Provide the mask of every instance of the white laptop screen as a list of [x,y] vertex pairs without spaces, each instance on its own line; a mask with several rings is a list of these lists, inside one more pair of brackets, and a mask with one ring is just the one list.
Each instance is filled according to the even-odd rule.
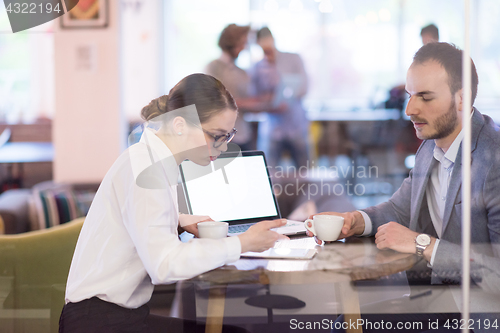
[[[273,193],[263,154],[261,154],[233,157],[220,157],[210,165],[202,167],[190,161],[184,161],[181,165],[181,171],[188,208],[192,215],[207,215],[216,221],[253,222],[263,218],[279,218],[279,213]],[[199,168],[205,168],[204,172]],[[227,158],[231,159],[229,163]]]

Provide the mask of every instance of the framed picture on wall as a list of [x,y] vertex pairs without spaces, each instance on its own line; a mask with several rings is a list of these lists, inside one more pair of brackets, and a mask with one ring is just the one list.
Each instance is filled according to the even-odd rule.
[[99,28],[106,28],[108,25],[108,0],[65,0],[67,12],[61,18],[60,23],[62,28],[67,29],[76,29]]

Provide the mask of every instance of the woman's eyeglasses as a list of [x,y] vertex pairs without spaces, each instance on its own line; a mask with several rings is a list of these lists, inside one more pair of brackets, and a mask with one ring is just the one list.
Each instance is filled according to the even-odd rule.
[[214,139],[214,145],[213,143],[214,148],[219,148],[222,144],[227,143],[229,143],[234,137],[237,131],[237,129],[233,127],[232,131],[226,134],[220,135],[214,135],[205,130],[206,129],[201,128],[205,134],[206,134]]
[[232,131],[226,134],[220,135],[215,135],[209,132],[204,129],[199,125],[189,122],[196,127],[200,128],[203,132],[209,136],[214,139],[214,145],[213,143],[214,148],[219,148],[222,144],[231,142],[235,135],[238,129],[234,128],[233,127]]

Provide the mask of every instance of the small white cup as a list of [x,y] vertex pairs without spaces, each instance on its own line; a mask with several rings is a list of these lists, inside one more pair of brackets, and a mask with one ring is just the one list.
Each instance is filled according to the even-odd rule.
[[[339,216],[329,215],[314,215],[312,220],[308,218],[304,223],[306,228],[310,231],[319,239],[325,241],[333,241],[337,240],[341,232],[344,222],[344,218]],[[312,226],[310,227],[308,226],[308,222],[311,222]]]
[[227,237],[228,231],[228,222],[210,221],[204,221],[206,222],[201,222],[197,224],[200,238],[205,238],[218,239]]

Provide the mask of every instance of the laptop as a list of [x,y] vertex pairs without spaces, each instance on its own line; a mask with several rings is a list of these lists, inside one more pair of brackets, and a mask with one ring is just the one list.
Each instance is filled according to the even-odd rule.
[[[229,222],[229,236],[234,236],[243,233],[252,225],[260,221],[280,219],[281,215],[273,189],[263,151],[235,151],[223,153],[214,161],[207,166],[201,166],[189,161],[182,162],[180,166],[180,172],[188,214],[196,215],[209,215],[213,220]],[[303,222],[289,220],[286,226],[274,230],[285,235],[296,235],[305,233]]]

